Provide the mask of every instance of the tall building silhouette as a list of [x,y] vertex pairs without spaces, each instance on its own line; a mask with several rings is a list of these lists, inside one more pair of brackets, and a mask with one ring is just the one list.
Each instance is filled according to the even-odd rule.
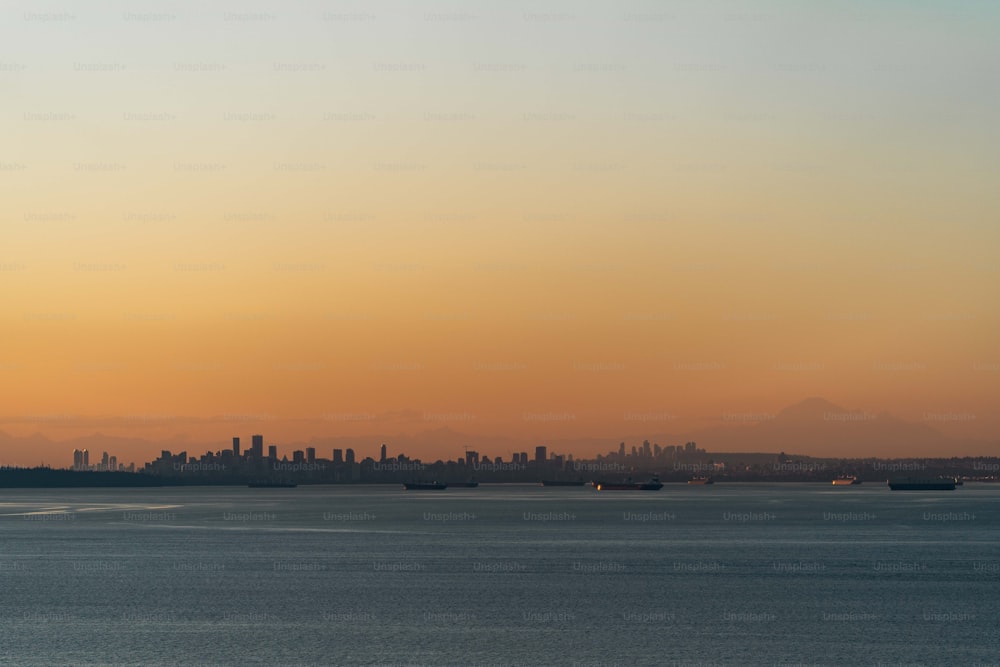
[[268,457],[273,460],[278,460],[277,446],[275,445],[268,445]]
[[355,453],[353,448],[347,448],[345,454],[345,462],[348,464],[355,464]]
[[240,437],[232,437],[232,449],[234,457],[240,457]]
[[387,458],[387,447],[385,443],[382,443],[380,450],[380,462],[385,463]]
[[263,435],[252,435],[252,445],[251,452],[253,456],[259,460],[263,458]]
[[544,463],[547,458],[547,446],[537,446],[535,449],[535,462],[540,463]]
[[338,448],[334,448],[332,452],[332,459],[334,464],[343,463],[344,459],[343,458],[343,450]]
[[316,449],[313,447],[307,447],[305,451],[306,451],[306,462],[312,464],[316,463]]

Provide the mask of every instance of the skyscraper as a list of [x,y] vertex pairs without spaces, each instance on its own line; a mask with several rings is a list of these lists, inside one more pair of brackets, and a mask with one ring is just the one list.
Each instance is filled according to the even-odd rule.
[[314,464],[316,460],[316,449],[313,447],[307,447],[305,451],[306,451],[306,463]]
[[355,453],[353,448],[347,448],[345,454],[345,462],[348,464],[355,464]]
[[258,459],[263,459],[263,435],[252,435],[252,447],[251,452],[254,457]]
[[268,445],[268,457],[273,460],[278,460],[277,446],[275,445]]
[[547,458],[547,446],[536,446],[535,451],[535,463],[544,463]]
[[233,437],[232,442],[233,455],[238,458],[240,455],[240,437]]
[[338,448],[332,450],[333,463],[336,464],[343,463],[343,450]]
[[380,462],[385,463],[387,458],[387,447],[385,443],[382,443],[380,450]]

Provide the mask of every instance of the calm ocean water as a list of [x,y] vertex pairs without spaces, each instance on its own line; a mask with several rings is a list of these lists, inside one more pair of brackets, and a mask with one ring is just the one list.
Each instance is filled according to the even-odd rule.
[[1000,655],[1000,486],[969,484],[952,492],[892,492],[879,483],[845,488],[811,484],[720,484],[702,487],[669,484],[659,492],[597,492],[592,489],[507,485],[406,493],[395,485],[354,487],[5,490],[0,503],[0,663],[19,665],[786,665],[998,665]]

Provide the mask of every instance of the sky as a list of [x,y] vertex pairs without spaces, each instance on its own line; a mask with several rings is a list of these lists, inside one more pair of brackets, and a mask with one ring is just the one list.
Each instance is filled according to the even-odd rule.
[[[55,442],[38,450],[0,453],[0,464],[67,458],[59,440],[95,433],[148,440],[218,442],[263,431],[276,442],[452,429],[470,437],[507,437],[538,445],[555,438],[619,438],[650,431],[684,436],[739,414],[773,414],[808,397],[925,424],[953,437],[982,441],[967,453],[997,453],[999,385],[1000,114],[1000,10],[987,2],[710,2],[215,2],[5,2],[0,27],[0,431],[17,438],[39,433]],[[875,455],[906,455],[907,442],[886,441]],[[447,457],[430,439],[419,454]]]

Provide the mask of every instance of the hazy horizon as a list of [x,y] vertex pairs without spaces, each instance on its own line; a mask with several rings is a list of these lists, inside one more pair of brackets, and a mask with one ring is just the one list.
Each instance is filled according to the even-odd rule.
[[[543,438],[515,438],[498,433],[466,431],[461,423],[438,424],[428,419],[407,422],[401,415],[352,414],[338,416],[341,422],[367,425],[367,429],[307,430],[334,421],[332,414],[318,420],[283,421],[274,416],[221,420],[229,430],[215,440],[202,440],[169,429],[210,425],[213,432],[223,428],[214,420],[197,420],[155,415],[136,416],[123,426],[114,420],[78,420],[69,415],[61,416],[61,432],[78,434],[53,440],[37,431],[15,435],[0,427],[0,439],[7,465],[47,465],[60,468],[72,458],[72,448],[92,447],[92,455],[104,450],[125,462],[143,463],[157,457],[164,449],[194,457],[230,448],[232,437],[239,437],[246,448],[252,434],[263,434],[266,444],[279,447],[279,457],[291,456],[293,448],[316,447],[318,458],[331,458],[333,448],[354,447],[358,459],[378,456],[380,446],[386,443],[390,458],[402,454],[427,461],[457,459],[469,448],[485,456],[510,460],[513,453],[523,451],[533,452],[535,445],[547,445],[551,453],[589,459],[615,450],[620,441],[630,447],[646,440],[665,447],[693,441],[709,453],[768,452],[828,458],[998,456],[998,442],[959,437],[939,428],[939,424],[974,419],[970,413],[925,414],[920,422],[902,420],[891,414],[845,408],[813,396],[774,413],[744,411],[724,413],[699,428],[684,430],[675,420],[677,416],[663,413],[636,413],[625,416],[623,429],[614,435],[554,435]],[[906,447],[891,456],[879,453],[886,442],[906,441]],[[569,413],[549,415],[560,424],[575,421]],[[144,429],[141,437],[124,436],[138,428]],[[465,420],[471,430],[474,419]],[[290,438],[289,433],[306,434]]]

